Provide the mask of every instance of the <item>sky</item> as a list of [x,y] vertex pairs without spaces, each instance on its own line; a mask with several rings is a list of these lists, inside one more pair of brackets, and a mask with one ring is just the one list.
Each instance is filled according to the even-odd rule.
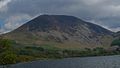
[[28,21],[38,16],[43,14],[58,15],[68,15],[75,16],[79,18],[92,23],[97,24],[115,32],[118,31],[120,31],[120,1],[118,0],[0,0],[0,33],[4,33],[8,32],[17,28]]

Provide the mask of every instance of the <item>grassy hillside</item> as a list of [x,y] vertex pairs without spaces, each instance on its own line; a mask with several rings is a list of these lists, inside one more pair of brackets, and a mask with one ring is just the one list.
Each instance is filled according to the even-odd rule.
[[[15,32],[11,32],[2,36],[7,39],[14,40],[17,44],[25,46],[40,46],[47,45],[52,46],[57,48],[68,49],[77,49],[92,48],[101,47],[106,48],[110,47],[112,40],[113,42],[113,37],[108,35],[109,36],[106,35],[101,37],[100,35],[98,42],[97,40],[95,44],[92,43],[92,40],[90,45],[90,43],[88,44],[86,43],[87,41],[82,42],[78,41],[72,41],[64,40],[64,42],[60,42],[60,41],[57,42],[51,39],[50,41],[49,38],[46,36],[44,36],[40,37],[42,36],[37,36],[31,33],[27,32],[21,32],[23,33],[19,32],[17,32],[13,33]],[[98,43],[100,39],[101,40],[101,44],[97,43],[97,41]],[[104,42],[104,46],[103,44]]]

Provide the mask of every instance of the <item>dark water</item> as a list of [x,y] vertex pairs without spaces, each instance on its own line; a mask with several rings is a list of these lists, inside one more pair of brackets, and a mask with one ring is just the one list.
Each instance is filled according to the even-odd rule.
[[[6,67],[9,68],[120,68],[120,56],[107,56],[103,57],[93,57],[79,58],[72,58],[68,59],[56,60],[42,61],[38,61],[27,63],[22,63],[10,66],[11,67]],[[2,68],[1,66],[0,68]]]

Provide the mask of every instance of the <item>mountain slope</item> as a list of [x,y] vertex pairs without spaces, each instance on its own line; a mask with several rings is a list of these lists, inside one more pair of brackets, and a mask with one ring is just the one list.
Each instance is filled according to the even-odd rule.
[[120,38],[120,31],[116,32],[118,33],[114,33],[116,34],[114,35],[116,38]]
[[113,32],[110,31],[97,25],[87,22],[84,21],[78,18],[72,16],[58,15],[42,15],[28,22],[17,29],[11,32],[4,35],[4,37],[10,39],[14,40],[18,43],[24,45],[46,45],[53,46],[61,48],[86,48],[103,47],[108,47],[110,45],[113,38],[112,36]]

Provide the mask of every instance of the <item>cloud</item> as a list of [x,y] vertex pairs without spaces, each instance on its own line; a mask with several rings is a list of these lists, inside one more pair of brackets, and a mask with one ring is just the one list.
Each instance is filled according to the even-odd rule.
[[[4,29],[8,31],[13,30],[18,27],[25,23],[26,22],[30,19],[32,18],[28,15],[26,14],[18,14],[13,16],[12,16],[7,19],[6,18],[6,23],[4,25]],[[24,22],[23,23],[23,21],[24,21]]]
[[[93,23],[100,25],[114,31],[116,31],[119,30],[120,20],[120,2],[119,0],[3,0],[1,1],[0,2],[0,8],[3,8],[0,11],[3,10],[5,11],[1,12],[0,13],[0,19],[4,20],[5,24],[5,28],[8,30],[11,30],[17,28],[19,24],[20,25],[24,23],[26,19],[27,21],[34,17],[34,16],[42,14],[59,14],[70,15],[78,17],[86,21],[94,21]],[[5,8],[5,5],[7,10],[4,10],[3,7]],[[4,5],[3,3],[4,1]],[[22,17],[23,15],[23,19]],[[15,26],[17,27],[14,27]],[[116,27],[116,30],[115,29]]]
[[116,32],[120,31],[120,27],[115,27],[117,28],[111,28],[111,30],[114,30],[112,31]]
[[0,8],[1,10],[0,11],[3,11],[7,9],[7,5],[13,0],[0,0]]

